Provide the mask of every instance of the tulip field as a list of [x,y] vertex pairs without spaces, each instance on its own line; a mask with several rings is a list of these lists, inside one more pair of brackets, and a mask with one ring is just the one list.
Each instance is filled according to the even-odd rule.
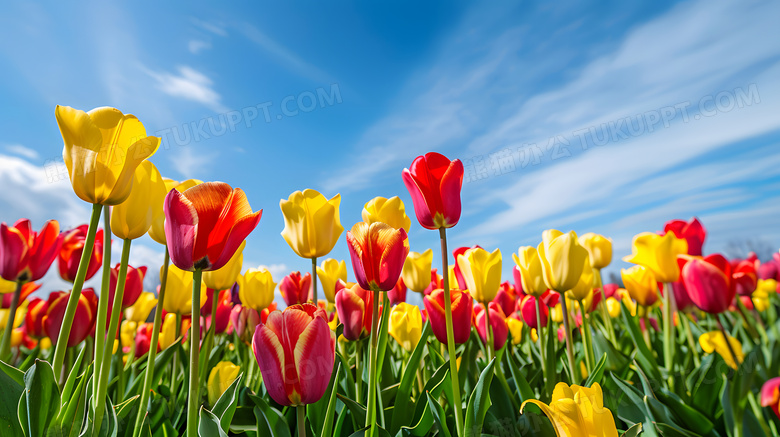
[[[0,436],[318,436],[588,436],[716,436],[780,436],[780,298],[780,252],[769,259],[728,259],[721,254],[701,252],[708,232],[700,220],[670,220],[633,237],[631,253],[614,254],[610,236],[550,229],[539,235],[538,246],[521,246],[511,256],[483,247],[448,247],[447,236],[457,232],[462,209],[473,200],[461,195],[464,165],[435,152],[409,158],[408,168],[398,170],[413,205],[405,205],[400,197],[377,197],[365,203],[361,220],[345,229],[340,220],[340,196],[294,186],[278,209],[254,210],[243,190],[222,182],[163,178],[153,163],[161,138],[149,136],[139,118],[108,106],[86,111],[58,105],[54,117],[63,138],[63,157],[74,194],[93,208],[81,227],[61,229],[56,217],[41,225],[20,217],[14,224],[0,223],[0,329]],[[242,265],[246,239],[262,222],[263,213],[284,217],[283,239],[312,269],[274,278],[269,270]],[[165,253],[163,265],[128,265],[134,241],[147,234]],[[417,226],[438,234],[442,246],[411,253],[408,232]],[[45,295],[38,291],[51,268],[72,287]],[[633,266],[621,270],[621,284],[605,283],[601,272],[619,257]],[[347,243],[350,260],[328,258],[338,241]],[[150,270],[161,272],[157,290],[144,290],[144,278]],[[423,308],[406,302],[411,292],[422,296]],[[112,244],[121,246],[121,259],[112,258]],[[508,262],[513,277],[501,277]],[[92,277],[101,287],[84,287]],[[274,301],[277,288],[285,302]]]

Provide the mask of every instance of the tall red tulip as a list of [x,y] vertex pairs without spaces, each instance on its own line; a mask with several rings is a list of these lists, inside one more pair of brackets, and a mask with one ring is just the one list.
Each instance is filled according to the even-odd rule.
[[[153,323],[141,323],[137,328],[135,339],[135,357],[139,358],[146,354],[150,350],[151,338],[152,340]],[[159,351],[159,344],[158,349]]]
[[218,299],[216,315],[210,313],[206,318],[206,322],[205,326],[207,330],[213,321],[215,321],[215,334],[220,334],[225,333],[228,329],[229,324],[231,320],[231,312],[233,308],[233,305],[230,299],[230,290],[220,290]]
[[689,296],[695,305],[700,309],[711,314],[716,314],[727,310],[736,295],[736,288],[732,278],[732,271],[728,260],[719,254],[713,254],[702,259],[696,258],[690,258],[685,262],[681,274],[682,279]]
[[311,299],[311,289],[312,281],[311,274],[307,272],[304,276],[299,270],[291,273],[283,278],[279,284],[279,288],[282,296],[288,306],[305,303]]
[[288,307],[283,312],[275,311],[270,314],[266,323],[258,326],[253,337],[253,349],[268,393],[278,404],[286,406],[298,406],[317,402],[324,394],[328,386],[334,366],[336,337],[334,332],[328,327],[326,311],[308,303]]
[[48,309],[48,301],[38,298],[34,298],[28,305],[25,317],[25,324],[28,335],[34,338],[39,339],[47,336],[43,325],[43,321]]
[[[63,233],[63,241],[62,246],[58,255],[58,266],[60,276],[63,280],[74,283],[85,243],[87,237],[88,225],[84,224]],[[102,229],[99,229],[96,234],[92,252],[87,266],[85,281],[93,277],[102,265],[102,258],[104,233]]]
[[[462,344],[468,341],[471,331],[471,319],[473,315],[473,300],[469,293],[454,288],[450,293],[452,313],[454,340],[455,344]],[[431,324],[431,328],[438,341],[443,344],[447,345],[447,339],[445,313],[445,294],[443,289],[438,289],[433,291],[430,295],[424,297],[424,305],[427,312],[428,319]]]
[[528,294],[527,296],[523,297],[518,305],[523,321],[527,324],[529,328],[539,330],[539,322],[541,323],[541,327],[546,327],[548,323],[549,310],[547,306],[540,302],[539,318],[537,320],[537,298]]
[[[122,309],[132,306],[137,300],[143,291],[143,281],[148,268],[144,266],[137,268],[128,265],[125,283],[124,293],[122,297]],[[114,296],[117,286],[117,282],[121,263],[117,263],[111,270],[110,275],[110,283],[109,308],[112,308]]]
[[42,278],[53,262],[60,250],[62,243],[62,239],[60,235],[58,222],[54,220],[47,221],[39,232],[33,231],[30,219],[20,219],[14,225],[9,227],[5,222],[0,223],[0,276],[8,281],[21,282],[35,281]]
[[[92,288],[83,289],[78,301],[76,312],[75,321],[71,328],[67,343],[68,347],[75,346],[85,339],[93,333],[98,303],[98,299]],[[47,306],[46,313],[43,317],[42,324],[44,331],[54,344],[56,342],[59,334],[67,303],[70,293],[61,291],[51,293],[47,302]]]
[[[493,344],[494,350],[500,350],[504,345],[508,336],[508,328],[505,319],[506,318],[500,306],[494,302],[490,302],[488,306],[490,319],[489,319],[493,336]],[[485,312],[482,304],[475,305],[475,326],[479,335],[482,340],[483,344],[487,344],[487,335],[485,319]]]
[[464,169],[460,160],[456,159],[452,161],[439,153],[431,152],[415,158],[409,169],[403,169],[403,181],[412,198],[415,212],[419,223],[424,227],[432,230],[451,227],[457,224],[461,215],[461,202],[460,198]]
[[702,248],[706,235],[706,230],[700,221],[695,216],[688,222],[681,220],[673,220],[666,223],[664,227],[663,234],[670,231],[678,238],[686,239],[688,246],[688,254],[692,256],[702,256]]
[[347,242],[356,279],[363,289],[375,291],[387,291],[392,289],[396,284],[400,276],[404,262],[409,251],[409,245],[406,232],[403,228],[397,229],[380,222],[375,222],[370,225],[364,222],[359,222],[354,225],[351,230],[347,232]]
[[349,288],[341,288],[336,292],[335,303],[339,319],[344,327],[343,334],[346,339],[350,341],[355,341],[360,339],[369,335],[371,329],[372,317],[373,293],[362,288],[358,283]]
[[495,302],[501,307],[505,315],[511,315],[515,311],[517,296],[516,296],[514,287],[507,281],[501,283],[498,292],[493,300]]
[[731,260],[732,276],[737,292],[740,296],[751,296],[754,291],[756,290],[758,282],[758,276],[756,267],[756,263],[748,259],[744,260]]
[[402,278],[399,278],[394,288],[388,291],[388,296],[391,306],[406,301],[407,286],[404,283]]

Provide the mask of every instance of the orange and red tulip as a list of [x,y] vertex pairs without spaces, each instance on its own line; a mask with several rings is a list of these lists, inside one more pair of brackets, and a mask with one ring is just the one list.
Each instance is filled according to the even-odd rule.
[[312,281],[311,274],[307,272],[304,276],[298,271],[291,273],[283,278],[279,285],[279,289],[282,296],[288,306],[305,303],[311,299],[311,287]]
[[35,281],[43,277],[53,262],[60,250],[62,243],[62,238],[60,234],[59,223],[55,220],[48,220],[39,232],[33,231],[30,219],[20,219],[13,226],[9,226],[4,222],[0,224],[0,276],[8,281],[21,282]]
[[369,335],[372,321],[372,309],[374,293],[364,289],[359,284],[355,284],[350,288],[342,288],[337,291],[335,300],[335,304],[339,319],[344,327],[343,334],[346,339],[350,341],[355,341],[360,339]]
[[[216,315],[212,314],[208,314],[206,317],[206,322],[203,326],[208,330],[213,320],[215,322],[215,333],[220,334],[225,333],[228,329],[231,319],[231,312],[234,306],[230,299],[230,290],[223,290],[219,292]],[[213,290],[209,290],[209,295],[213,296]]]
[[415,158],[409,169],[404,169],[402,174],[404,183],[412,198],[416,216],[420,224],[427,229],[449,228],[457,224],[461,215],[461,202],[460,195],[462,184],[464,169],[462,162],[457,159],[451,161],[443,155],[433,152]]
[[[457,344],[462,344],[468,341],[471,331],[471,319],[473,315],[473,299],[469,293],[456,289],[451,289],[450,294],[453,326],[454,342]],[[423,299],[427,315],[427,319],[430,321],[432,331],[441,344],[448,345],[447,340],[445,310],[445,295],[443,289],[437,289]]]
[[392,306],[406,301],[407,288],[402,278],[399,278],[394,288],[388,291],[388,297],[390,305]]
[[[58,255],[58,264],[60,277],[64,280],[74,283],[87,235],[88,225],[84,224],[69,231],[64,232],[62,246]],[[93,277],[102,265],[102,257],[104,237],[103,229],[99,229],[96,233],[93,249],[89,259],[85,280],[88,280]]]
[[380,222],[369,224],[360,221],[354,225],[351,230],[347,232],[347,242],[356,279],[363,289],[375,291],[387,291],[392,289],[396,284],[401,274],[404,263],[409,251],[409,245],[406,232],[403,228],[397,229]]
[[[147,271],[147,267],[143,266],[138,268],[127,266],[127,270],[124,293],[122,299],[122,309],[128,308],[134,304],[140,296],[143,291],[143,281]],[[120,265],[118,262],[111,270],[110,275],[110,283],[109,308],[112,308],[114,295],[116,291]]]
[[47,336],[43,324],[43,320],[48,308],[48,301],[39,298],[35,298],[29,302],[25,318],[25,325],[27,329],[27,332],[31,337],[39,339]]
[[[98,299],[92,288],[83,289],[79,298],[74,320],[77,321],[72,325],[68,339],[67,346],[70,347],[77,345],[93,333],[96,315],[97,311]],[[54,344],[57,342],[68,299],[71,293],[60,291],[51,293],[47,302],[46,314],[42,317],[42,325],[44,331]]]
[[500,286],[498,292],[492,301],[495,302],[501,307],[504,314],[508,316],[512,314],[515,310],[517,297],[515,292],[515,288],[508,281],[504,281]]
[[[21,303],[34,292],[41,288],[42,284],[33,282],[28,282],[23,284],[20,292],[19,301]],[[10,308],[12,301],[13,293],[2,293],[2,299],[0,299],[0,308],[6,309]],[[11,284],[15,289],[16,285],[11,282]]]
[[[493,336],[493,346],[495,350],[501,349],[504,345],[508,336],[508,328],[505,315],[499,305],[494,302],[490,302],[488,306],[490,319],[489,320]],[[485,323],[485,313],[483,304],[477,304],[474,309],[475,313],[475,326],[479,335],[482,340],[483,344],[487,344],[487,333]]]

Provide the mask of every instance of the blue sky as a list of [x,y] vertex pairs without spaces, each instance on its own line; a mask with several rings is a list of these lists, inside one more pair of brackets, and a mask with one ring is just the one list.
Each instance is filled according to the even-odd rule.
[[[418,155],[435,150],[466,163],[462,221],[449,232],[451,247],[476,244],[502,250],[507,279],[512,266],[511,253],[521,245],[536,245],[547,228],[601,233],[614,238],[616,271],[634,233],[659,230],[667,220],[698,215],[710,232],[705,252],[726,251],[732,243],[749,240],[776,250],[780,245],[780,58],[779,3],[709,1],[661,2],[474,4],[444,1],[425,3],[293,3],[165,4],[141,2],[123,6],[91,2],[78,6],[18,4],[5,6],[0,28],[0,221],[31,217],[36,227],[55,217],[67,228],[87,221],[88,207],[73,194],[67,180],[51,180],[63,146],[53,114],[56,103],[86,110],[107,104],[138,116],[150,133],[163,136],[163,146],[151,159],[166,177],[225,181],[246,191],[252,206],[265,212],[245,251],[245,266],[270,265],[277,281],[292,270],[306,270],[310,264],[294,255],[280,235],[283,225],[278,203],[296,189],[314,188],[329,196],[342,193],[341,222],[347,229],[360,218],[361,205],[375,196],[400,195],[413,215],[400,172]],[[131,263],[158,266],[163,249],[146,237],[135,243]],[[414,219],[409,242],[415,252],[437,246],[436,233],[422,229]],[[343,237],[331,256],[348,259]],[[51,276],[45,289],[61,287]]]

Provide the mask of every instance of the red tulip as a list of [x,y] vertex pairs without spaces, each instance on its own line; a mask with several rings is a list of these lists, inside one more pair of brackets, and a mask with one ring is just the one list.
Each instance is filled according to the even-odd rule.
[[543,304],[540,305],[539,318],[537,320],[537,312],[536,308],[537,304],[537,298],[528,294],[520,301],[519,306],[523,321],[532,329],[539,329],[537,321],[540,321],[542,327],[546,327],[548,323],[549,310],[547,306]]
[[[60,277],[65,281],[74,282],[76,276],[86,239],[89,226],[85,224],[63,233],[63,243],[58,255],[58,264]],[[91,279],[102,266],[102,258],[104,235],[103,229],[99,229],[96,233],[92,254],[90,255],[85,280]]]
[[310,272],[302,276],[300,271],[296,271],[291,273],[283,278],[279,285],[280,292],[287,305],[290,306],[297,304],[301,304],[311,300],[311,286],[312,280]]
[[307,303],[288,307],[283,312],[275,311],[270,314],[266,323],[258,326],[255,332],[252,345],[263,379],[264,384],[270,396],[280,405],[293,406],[315,403],[322,397],[328,386],[334,366],[336,337],[334,332],[329,328],[325,311],[311,304]]
[[435,268],[431,270],[431,281],[430,283],[423,292],[423,296],[429,296],[434,290],[438,289],[443,288],[443,280],[442,276],[438,275],[437,270]]
[[514,266],[513,271],[513,278],[515,290],[519,297],[525,296],[526,294],[522,284],[520,267]]
[[780,377],[775,377],[765,382],[762,387],[760,393],[760,402],[763,407],[770,407],[779,419],[780,417]]
[[277,306],[276,302],[272,302],[267,308],[263,309],[260,313],[260,323],[264,324],[266,321],[271,312],[275,311],[277,310]]
[[177,190],[171,190],[166,197],[164,205],[166,238],[171,261],[182,270],[192,271],[199,269],[206,271],[216,270],[222,267],[229,261],[246,237],[255,229],[262,215],[262,210],[253,213],[245,194],[240,188],[231,188],[228,184],[221,182],[207,182],[188,189],[182,193]]
[[[135,340],[135,357],[140,358],[148,352],[150,348],[151,340],[153,329],[153,323],[143,323],[138,326],[136,333]],[[158,344],[158,351],[160,349]]]
[[[143,281],[147,271],[147,266],[136,268],[128,265],[127,270],[124,293],[122,299],[122,309],[128,308],[134,304],[143,291]],[[109,308],[113,308],[113,301],[117,286],[117,282],[120,268],[120,264],[118,262],[115,267],[111,268],[110,275],[110,283]]]
[[755,289],[756,291],[758,278],[755,262],[748,259],[744,260],[731,260],[732,274],[732,278],[736,288],[737,294],[744,296],[751,296]]
[[664,228],[663,234],[664,234],[670,231],[678,238],[686,239],[688,246],[688,254],[692,256],[702,256],[702,248],[706,235],[706,230],[701,223],[696,217],[693,217],[689,223],[682,220],[674,220],[667,222]]
[[501,283],[500,287],[493,301],[497,303],[502,309],[505,315],[511,315],[515,310],[517,297],[516,296],[514,288],[508,281],[504,281],[506,282]]
[[419,223],[427,229],[449,228],[457,224],[461,214],[461,204],[460,195],[464,170],[461,160],[456,159],[452,161],[440,154],[432,152],[416,158],[411,165],[411,169],[404,169],[402,174],[404,183],[412,198],[415,212]]
[[[469,293],[453,288],[450,292],[454,339],[455,344],[462,344],[468,341],[471,331],[471,322],[473,306],[473,300]],[[428,320],[430,321],[432,331],[441,344],[448,345],[447,341],[444,293],[444,289],[436,289],[430,295],[423,298]]]
[[[78,301],[74,322],[71,328],[67,344],[69,348],[76,345],[93,333],[98,303],[98,299],[92,288],[83,289]],[[42,320],[43,329],[52,342],[56,343],[58,338],[67,303],[70,293],[60,291],[51,293],[47,302],[47,311]]]
[[0,277],[12,282],[26,282],[35,281],[42,278],[53,262],[60,250],[62,239],[59,232],[59,223],[55,220],[47,221],[39,233],[32,230],[31,222],[27,219],[19,219],[11,228],[4,222],[0,224]]
[[760,279],[773,279],[777,280],[780,279],[780,263],[773,259],[761,264],[760,265],[757,271],[758,277]]
[[[493,346],[495,350],[501,349],[504,345],[508,336],[508,328],[505,319],[505,315],[501,309],[502,308],[493,301],[488,304],[490,320],[489,320],[493,336]],[[483,305],[478,303],[475,307],[475,323],[477,331],[484,344],[487,344],[487,333],[485,323],[485,313]]]
[[206,315],[206,322],[203,326],[207,329],[209,329],[212,320],[216,319],[215,330],[215,334],[220,334],[225,333],[228,329],[229,323],[231,319],[231,312],[233,308],[233,304],[230,300],[230,290],[222,290],[219,294],[217,305],[216,317],[212,314]]
[[335,304],[339,319],[343,325],[343,336],[350,341],[355,341],[370,334],[372,318],[373,293],[362,288],[358,283],[349,288],[342,288],[337,290],[335,297]]
[[409,252],[409,245],[406,232],[403,228],[397,229],[381,222],[375,222],[369,225],[363,221],[355,224],[346,236],[354,272],[358,283],[363,289],[375,291],[389,291],[395,286],[401,274],[404,262]]
[[388,291],[388,297],[390,305],[392,306],[406,301],[407,286],[404,283],[402,278],[399,278],[394,288]]
[[697,307],[710,314],[716,314],[727,310],[736,295],[736,288],[732,279],[730,263],[721,255],[713,254],[702,259],[694,258],[688,259],[683,268],[681,275],[684,284],[690,298]]
[[[671,286],[676,305],[678,311],[687,312],[691,310],[695,305],[690,297],[683,281],[679,280],[670,284]],[[660,290],[664,290],[661,287]]]
[[230,321],[239,339],[249,344],[256,328],[261,322],[261,318],[259,313],[255,309],[239,305],[235,305],[230,312]]
[[43,326],[43,321],[48,309],[48,301],[38,298],[34,298],[28,305],[25,317],[25,327],[26,325],[28,335],[34,338],[39,339],[47,336]]
[[[467,289],[467,285],[459,266],[458,259],[459,256],[464,254],[468,250],[474,248],[482,248],[478,244],[470,247],[460,247],[456,248],[453,252],[453,257],[455,261],[454,266],[454,271],[458,284],[458,288],[464,291],[468,290]],[[451,287],[455,287],[452,284]]]
[[[31,294],[41,288],[42,284],[33,282],[28,282],[23,284],[20,292],[19,301],[20,303],[24,301]],[[2,294],[2,299],[0,299],[0,308],[8,309],[11,305],[13,296],[13,293]]]

